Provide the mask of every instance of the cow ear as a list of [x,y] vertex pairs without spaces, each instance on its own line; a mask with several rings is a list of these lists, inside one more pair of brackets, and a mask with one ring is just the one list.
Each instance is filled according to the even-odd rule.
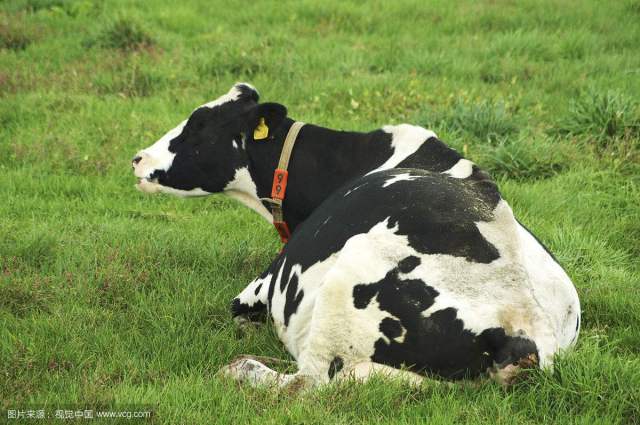
[[256,106],[253,110],[252,116],[250,120],[251,125],[250,128],[252,130],[254,140],[261,140],[266,139],[272,136],[275,129],[279,127],[287,116],[287,110],[285,106],[277,103],[264,103]]
[[238,82],[231,88],[230,93],[234,91],[239,92],[238,98],[243,99],[252,100],[257,103],[259,100],[260,95],[256,88],[250,84],[242,82]]

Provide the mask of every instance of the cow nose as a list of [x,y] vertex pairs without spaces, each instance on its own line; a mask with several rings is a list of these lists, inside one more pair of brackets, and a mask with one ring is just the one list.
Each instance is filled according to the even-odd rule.
[[132,166],[134,166],[139,163],[142,159],[142,157],[140,156],[135,156],[132,160]]

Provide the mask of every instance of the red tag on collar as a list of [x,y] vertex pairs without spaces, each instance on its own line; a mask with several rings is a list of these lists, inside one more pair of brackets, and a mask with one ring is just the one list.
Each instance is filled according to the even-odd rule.
[[290,236],[290,232],[287,223],[283,221],[274,221],[274,226],[278,232],[280,236],[282,244],[286,244],[288,241]]
[[287,185],[288,175],[288,171],[281,169],[275,169],[274,176],[272,188],[271,197],[280,200],[284,200]]

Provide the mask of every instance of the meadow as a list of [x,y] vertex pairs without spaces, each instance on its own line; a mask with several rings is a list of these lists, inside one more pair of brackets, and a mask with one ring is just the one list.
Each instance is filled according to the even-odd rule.
[[[85,409],[106,405],[122,410],[150,407],[158,424],[331,423],[640,424],[640,6],[640,1],[532,0],[347,2],[337,1],[128,1],[2,0],[0,8],[0,422],[18,423],[6,416],[9,409]],[[221,95],[236,81],[249,81],[261,91],[262,100],[284,103],[293,118],[334,128],[367,130],[404,121],[425,126],[492,174],[518,217],[551,249],[576,284],[582,303],[582,333],[575,349],[558,357],[554,372],[537,371],[508,391],[489,381],[463,382],[451,387],[427,384],[417,390],[377,379],[363,385],[344,383],[303,395],[240,387],[216,376],[217,369],[241,353],[290,358],[269,326],[239,335],[227,309],[231,299],[268,265],[280,248],[276,232],[258,216],[223,196],[185,200],[164,196],[146,196],[135,190],[130,161],[136,150],[148,146],[198,106]]]

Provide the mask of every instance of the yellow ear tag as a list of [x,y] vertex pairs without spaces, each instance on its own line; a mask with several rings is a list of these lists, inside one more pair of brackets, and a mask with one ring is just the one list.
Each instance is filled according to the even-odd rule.
[[265,123],[264,118],[261,117],[259,123],[255,129],[254,132],[254,137],[253,135],[254,140],[261,140],[267,138],[269,129]]

